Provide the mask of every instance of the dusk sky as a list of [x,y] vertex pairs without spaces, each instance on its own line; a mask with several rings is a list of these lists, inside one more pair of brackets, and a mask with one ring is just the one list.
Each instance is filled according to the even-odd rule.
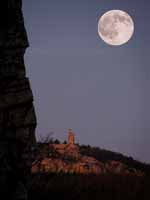
[[[34,101],[37,117],[38,125],[36,131],[37,140],[40,135],[45,136],[51,131],[55,132],[53,136],[63,141],[67,136],[67,129],[72,128],[75,133],[78,142],[82,144],[88,144],[119,152],[142,161],[150,162],[150,0],[106,0],[58,0],[24,0],[23,5],[25,24],[27,30],[30,46],[27,50],[25,57],[27,71],[27,75],[30,79],[31,84],[34,96]],[[133,19],[135,24],[135,31],[131,40],[123,46],[110,46],[103,42],[98,35],[97,31],[98,21],[101,15],[112,9],[117,9],[127,11]]]

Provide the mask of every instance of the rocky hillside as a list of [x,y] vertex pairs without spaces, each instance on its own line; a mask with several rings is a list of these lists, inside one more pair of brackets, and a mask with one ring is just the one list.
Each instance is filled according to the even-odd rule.
[[36,158],[32,165],[32,173],[49,173],[53,172],[58,173],[62,172],[65,173],[88,174],[104,174],[108,173],[123,174],[127,174],[131,175],[142,176],[145,174],[149,173],[150,169],[150,165],[145,164],[134,160],[133,158],[124,156],[121,154],[105,150],[95,147],[90,147],[90,146],[66,143],[61,144],[58,140],[50,143],[38,143],[38,149]]
[[126,165],[132,172],[132,168],[134,170],[145,172],[143,173],[148,174],[150,175],[150,164],[148,164],[138,161],[131,157],[126,156],[120,153],[111,151],[104,149],[102,149],[98,147],[92,147],[89,145],[80,145],[80,153],[83,155],[91,156],[98,160],[99,161],[105,163],[109,163],[111,161],[116,161],[122,163],[124,165]]

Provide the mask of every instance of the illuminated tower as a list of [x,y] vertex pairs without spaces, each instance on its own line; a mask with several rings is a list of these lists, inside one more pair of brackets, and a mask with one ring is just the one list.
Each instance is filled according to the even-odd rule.
[[71,144],[75,144],[75,136],[72,129],[69,129],[68,134],[68,144],[70,145]]

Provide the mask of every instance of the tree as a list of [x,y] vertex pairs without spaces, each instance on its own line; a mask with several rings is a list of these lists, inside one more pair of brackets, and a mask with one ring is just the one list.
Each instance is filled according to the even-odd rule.
[[43,136],[44,135],[40,135],[40,139],[39,139],[41,143],[49,143],[53,144],[54,142],[54,140],[52,136],[54,135],[54,132],[51,132],[47,134]]
[[54,142],[54,144],[60,144],[60,142],[57,138]]

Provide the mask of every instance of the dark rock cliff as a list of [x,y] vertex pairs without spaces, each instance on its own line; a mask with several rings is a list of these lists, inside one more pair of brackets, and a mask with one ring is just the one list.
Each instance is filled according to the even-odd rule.
[[30,170],[32,159],[32,155],[31,151],[32,147],[35,142],[35,134],[36,120],[33,103],[33,97],[28,78],[27,79],[24,62],[24,58],[25,50],[29,45],[26,32],[24,25],[22,10],[22,0],[1,0],[0,5],[0,185],[2,193],[0,194],[6,197],[2,199],[26,199],[27,197],[26,186],[27,180],[30,175]]

